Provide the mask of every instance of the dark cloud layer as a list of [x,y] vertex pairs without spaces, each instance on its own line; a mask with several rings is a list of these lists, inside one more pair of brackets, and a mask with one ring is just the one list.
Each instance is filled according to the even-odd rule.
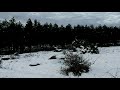
[[88,24],[88,25],[92,24],[96,25],[103,24],[101,25],[105,24],[108,25],[119,26],[120,24],[119,25],[120,21],[120,12],[0,12],[0,20],[2,20],[7,19],[7,20],[13,17],[17,18],[15,19],[24,23],[25,23],[28,18],[31,18],[32,20],[36,19],[40,21],[42,24],[46,22],[51,23],[56,23],[60,25],[63,24],[63,25],[67,25],[68,23],[74,25],[80,24],[83,25]]

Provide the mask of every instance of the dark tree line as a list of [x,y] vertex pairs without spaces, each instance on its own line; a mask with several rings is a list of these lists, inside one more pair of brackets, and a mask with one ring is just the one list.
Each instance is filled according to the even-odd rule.
[[[31,52],[34,45],[37,48],[39,48],[46,45],[53,46],[59,46],[63,47],[72,43],[73,40],[77,39],[82,40],[86,40],[92,43],[96,43],[100,46],[104,46],[109,44],[112,45],[119,45],[118,42],[120,39],[120,27],[112,26],[100,25],[95,27],[96,26],[90,25],[91,26],[83,25],[77,25],[72,27],[70,24],[63,26],[64,25],[58,26],[55,22],[55,24],[48,23],[42,24],[36,20],[33,21],[30,19],[29,18],[24,26],[20,21],[18,22],[17,23],[14,17],[8,21],[6,20],[0,21],[0,54],[8,54],[16,52],[23,53],[24,51],[25,53],[26,47],[29,52]],[[2,52],[7,52],[5,53]]]

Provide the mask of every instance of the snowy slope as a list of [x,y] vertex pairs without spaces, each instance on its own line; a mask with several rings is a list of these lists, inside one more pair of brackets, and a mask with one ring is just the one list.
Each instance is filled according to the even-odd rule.
[[[2,61],[2,67],[4,68],[0,68],[0,78],[77,78],[79,77],[76,77],[71,74],[68,76],[62,75],[60,71],[62,66],[63,66],[62,60],[59,58],[64,57],[64,56],[62,52],[58,52],[48,51],[50,52],[42,51],[44,52],[40,52],[30,53],[20,54],[19,59],[14,59],[6,60]],[[100,52],[100,54],[85,54],[84,57],[88,59],[89,59],[90,62],[94,62],[96,63],[92,64],[90,72],[86,73],[83,73],[79,78],[114,78],[112,77],[117,78],[115,77],[119,78],[120,76],[120,47],[102,47],[104,48],[99,48]],[[49,58],[54,55],[58,56],[57,57],[57,59],[49,59]],[[37,66],[28,66],[31,64],[41,64]],[[2,57],[11,57],[8,55],[6,55]]]
[[[38,53],[24,54],[20,55],[20,59],[16,59],[5,61],[3,61],[3,63],[2,67],[6,68],[4,69],[0,69],[1,75],[0,73],[0,77],[7,77],[12,78],[10,77],[18,78],[22,77],[23,78],[32,78],[36,77],[35,78],[39,77],[46,78],[58,77],[60,76],[59,73],[60,70],[59,70],[61,66],[58,60],[49,60],[49,56],[50,58],[53,54],[54,56],[54,52],[40,52]],[[32,64],[35,64],[38,63],[41,65],[36,66],[32,67],[28,65]]]
[[95,64],[94,63],[91,67],[91,71],[88,73],[82,74],[81,78],[82,77],[89,78],[120,78],[120,47],[102,47],[104,48],[99,48],[100,52],[100,54],[86,55],[86,56],[90,57],[88,58],[92,60],[89,61],[96,61]]

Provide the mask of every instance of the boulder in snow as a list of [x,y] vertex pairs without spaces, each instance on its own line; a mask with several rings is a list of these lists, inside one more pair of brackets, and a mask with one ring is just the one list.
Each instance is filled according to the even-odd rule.
[[11,58],[7,57],[3,57],[3,58],[0,59],[2,60],[9,60]]
[[48,59],[56,59],[56,55],[53,56]]
[[63,60],[66,58],[59,58]]
[[61,52],[63,50],[61,49],[55,49],[54,52]]
[[28,66],[37,66],[41,64],[38,63],[36,64],[31,64]]

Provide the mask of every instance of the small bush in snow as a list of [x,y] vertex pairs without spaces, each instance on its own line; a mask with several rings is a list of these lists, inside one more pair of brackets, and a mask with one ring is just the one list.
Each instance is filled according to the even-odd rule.
[[76,48],[80,48],[81,53],[83,54],[88,53],[92,53],[99,54],[99,52],[98,48],[95,43],[92,43],[86,40],[79,40],[75,39],[72,43],[72,45],[75,49],[76,46]]
[[63,51],[64,56],[67,52],[66,50],[63,50]]
[[10,59],[19,59],[19,55],[18,55],[12,54],[14,55],[10,55]]
[[12,59],[16,59],[15,56],[11,55],[10,58]]
[[92,46],[91,49],[91,53],[99,54],[99,51],[97,46]]
[[19,56],[19,53],[17,52],[14,53],[15,56]]
[[11,55],[10,57],[11,59],[15,59],[17,58],[13,55]]
[[91,63],[84,59],[82,55],[80,56],[76,54],[70,53],[66,54],[65,57],[64,63],[66,67],[67,68],[64,68],[61,70],[63,74],[68,75],[70,75],[68,74],[72,72],[75,76],[80,76],[82,73],[89,72],[90,67]]

